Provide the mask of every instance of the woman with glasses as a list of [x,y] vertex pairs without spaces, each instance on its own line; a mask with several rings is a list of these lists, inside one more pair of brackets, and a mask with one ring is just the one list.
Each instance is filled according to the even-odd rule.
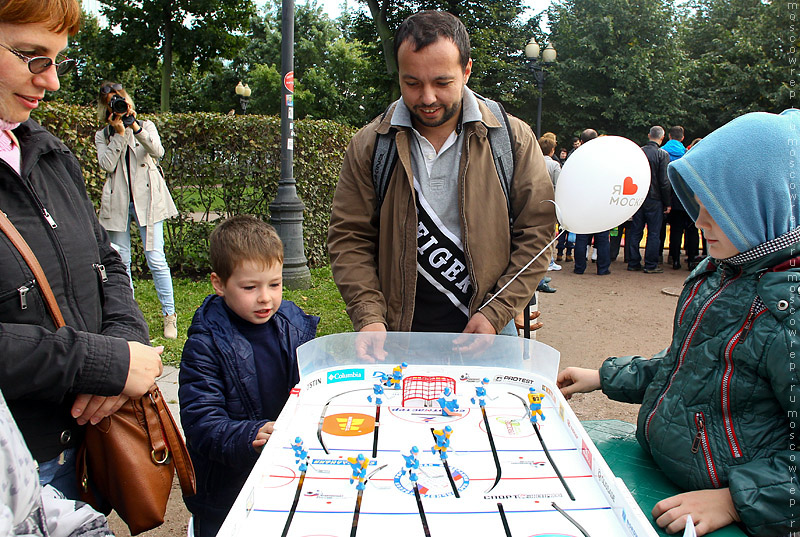
[[162,370],[160,355],[163,349],[150,347],[147,325],[132,296],[125,267],[95,215],[94,207],[88,198],[78,162],[66,146],[29,117],[47,93],[59,90],[59,78],[75,64],[62,56],[70,35],[76,34],[80,23],[80,6],[76,0],[14,0],[0,2],[0,209],[34,252],[54,295],[66,325],[59,328],[48,313],[41,284],[5,233],[0,231],[0,388],[39,468],[40,483],[53,485],[71,499],[79,498],[75,467],[75,451],[87,422],[96,423],[117,410],[129,397],[142,397]]
[[95,140],[100,167],[108,173],[102,192],[99,220],[109,234],[112,244],[119,252],[130,277],[131,253],[130,224],[135,222],[139,230],[147,263],[153,277],[154,285],[162,307],[164,338],[177,339],[177,317],[175,310],[171,272],[164,253],[163,221],[178,214],[158,165],[158,160],[165,154],[155,123],[137,118],[133,101],[121,84],[106,82],[99,89],[97,111],[98,120],[107,125],[96,133]]

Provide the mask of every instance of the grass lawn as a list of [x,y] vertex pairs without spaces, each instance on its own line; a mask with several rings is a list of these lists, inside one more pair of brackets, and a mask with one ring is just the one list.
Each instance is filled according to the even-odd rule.
[[[166,340],[163,336],[163,325],[160,304],[156,295],[152,280],[135,280],[136,299],[149,325],[152,344],[166,347],[162,356],[163,363],[175,366],[179,365],[186,334],[194,313],[206,296],[214,292],[208,279],[200,281],[173,278],[174,294],[178,316],[178,340]],[[317,332],[317,336],[352,331],[352,325],[345,311],[345,305],[332,278],[329,266],[317,269],[311,269],[312,285],[311,289],[295,291],[284,289],[283,297],[294,302],[307,313],[319,316],[321,320]]]

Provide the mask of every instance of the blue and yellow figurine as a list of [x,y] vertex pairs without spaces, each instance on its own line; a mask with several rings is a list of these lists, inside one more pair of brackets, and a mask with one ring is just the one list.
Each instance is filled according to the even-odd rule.
[[537,423],[537,415],[541,417],[542,421],[546,419],[542,411],[542,401],[544,397],[544,394],[536,392],[534,387],[529,388],[528,400],[531,413],[530,420],[532,424]]
[[438,451],[442,460],[447,460],[447,450],[450,445],[450,437],[452,433],[452,428],[448,425],[442,429],[432,431],[436,441],[436,445],[431,448],[431,452],[434,454]]
[[402,362],[401,364],[393,368],[392,374],[388,380],[388,387],[393,389],[398,390],[402,388],[403,373],[405,369],[409,365],[405,362]]
[[348,457],[347,461],[351,467],[352,473],[350,480],[351,485],[356,479],[358,482],[356,489],[360,491],[364,490],[366,479],[366,471],[369,463],[369,459],[365,458],[363,454],[360,454],[356,457]]

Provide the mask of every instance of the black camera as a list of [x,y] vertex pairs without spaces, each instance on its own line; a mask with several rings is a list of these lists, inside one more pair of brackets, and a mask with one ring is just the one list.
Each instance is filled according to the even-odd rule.
[[121,118],[124,126],[128,127],[132,125],[135,119],[132,115],[127,114],[128,110],[128,103],[121,95],[114,94],[109,102],[109,108],[114,113],[122,116]]

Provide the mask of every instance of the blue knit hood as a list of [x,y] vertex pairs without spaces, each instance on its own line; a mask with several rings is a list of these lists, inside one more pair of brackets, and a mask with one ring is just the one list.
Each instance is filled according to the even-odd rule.
[[671,163],[668,168],[668,176],[676,193],[693,220],[697,220],[699,209],[695,195],[738,250],[744,252],[797,228],[800,222],[800,162],[800,110],[790,108],[779,115],[761,112],[749,113],[733,120],[710,134],[698,143],[682,158]]

